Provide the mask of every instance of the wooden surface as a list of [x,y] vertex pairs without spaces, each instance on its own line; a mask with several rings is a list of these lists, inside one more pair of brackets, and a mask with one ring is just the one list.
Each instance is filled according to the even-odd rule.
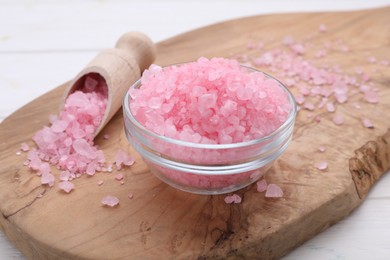
[[[382,96],[378,106],[368,106],[360,112],[372,117],[376,127],[372,130],[357,127],[357,120],[345,109],[348,120],[342,130],[345,134],[340,136],[340,129],[330,122],[330,117],[320,125],[311,124],[302,116],[298,117],[294,140],[287,151],[274,167],[270,180],[280,184],[285,191],[286,197],[280,200],[267,200],[252,187],[238,192],[244,197],[243,204],[231,206],[223,203],[223,196],[205,196],[193,195],[177,191],[161,183],[149,173],[140,160],[126,173],[127,181],[123,186],[113,179],[113,174],[77,179],[75,192],[65,196],[56,190],[40,187],[38,179],[21,166],[24,158],[13,156],[22,141],[28,141],[33,133],[48,121],[48,116],[57,106],[64,87],[51,92],[18,111],[2,123],[0,130],[1,141],[1,209],[3,216],[1,223],[6,233],[28,256],[51,257],[55,256],[88,258],[141,257],[160,258],[164,256],[188,257],[195,258],[199,256],[260,256],[264,258],[280,256],[349,213],[361,202],[349,170],[349,161],[354,155],[354,151],[372,139],[382,149],[378,152],[365,153],[369,159],[382,158],[384,167],[387,157],[374,157],[369,154],[386,154],[388,143],[377,141],[376,136],[383,136],[387,131],[389,115],[380,112],[389,110],[389,90],[386,86],[390,76],[386,72],[373,76]],[[317,30],[319,20],[339,26],[336,34],[353,36],[357,42],[355,51],[335,58],[344,67],[356,65],[355,55],[367,48],[377,56],[389,57],[388,41],[389,8],[381,10],[343,14],[311,14],[255,17],[209,27],[160,43],[157,52],[157,63],[162,65],[195,59],[199,56],[227,56],[233,53],[245,51],[246,43],[255,35],[268,35],[271,31],[277,38],[293,31],[295,35],[304,35],[307,30]],[[112,137],[107,142],[98,137],[97,141],[109,155],[119,146],[129,148],[122,132],[121,114],[119,113],[103,132],[108,131]],[[329,170],[324,173],[315,170],[312,165],[316,158],[313,152],[324,141],[331,145],[326,154],[330,161]],[[119,208],[109,209],[100,207],[100,197],[111,191],[123,200]],[[126,201],[127,191],[132,191],[136,197],[131,201]],[[99,178],[107,180],[102,187],[97,187],[96,183]],[[361,37],[363,27],[370,37]],[[375,171],[375,176],[380,175],[385,168]],[[44,191],[42,199],[35,197]],[[365,61],[360,66],[368,66]],[[22,128],[16,126],[29,124]]]

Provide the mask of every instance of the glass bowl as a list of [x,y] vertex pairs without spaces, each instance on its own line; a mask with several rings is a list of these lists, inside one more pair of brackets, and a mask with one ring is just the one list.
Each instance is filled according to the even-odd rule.
[[[125,131],[128,141],[141,156],[151,171],[164,182],[180,190],[198,194],[222,194],[232,192],[245,187],[257,181],[264,175],[274,162],[287,148],[292,136],[297,110],[296,104],[292,94],[283,84],[271,76],[264,73],[266,77],[275,80],[280,88],[287,94],[291,107],[290,113],[284,123],[270,134],[261,138],[243,142],[224,144],[205,144],[188,142],[159,135],[149,130],[139,123],[133,115],[130,108],[131,97],[128,91],[123,101],[123,112]],[[139,88],[142,80],[137,80],[130,88]],[[249,70],[260,72],[257,70],[245,67]]]

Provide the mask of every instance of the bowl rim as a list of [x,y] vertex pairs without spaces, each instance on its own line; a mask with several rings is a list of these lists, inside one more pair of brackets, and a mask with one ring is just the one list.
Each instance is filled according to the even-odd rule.
[[[124,117],[128,118],[134,126],[135,126],[145,134],[153,138],[161,140],[169,143],[187,147],[207,149],[216,150],[223,149],[227,149],[240,148],[255,145],[267,141],[271,139],[286,129],[292,124],[294,124],[297,111],[297,104],[293,95],[289,89],[280,81],[271,75],[267,73],[262,71],[245,65],[239,64],[240,66],[253,71],[263,73],[267,77],[272,79],[276,81],[281,88],[285,91],[292,106],[292,108],[286,120],[276,129],[272,132],[266,136],[260,138],[254,139],[248,141],[224,144],[213,144],[197,143],[191,142],[175,139],[161,135],[155,133],[148,129],[139,122],[133,115],[129,106],[130,98],[129,90],[134,87],[141,84],[141,77],[131,85],[127,91],[123,99],[123,105]],[[174,66],[186,64],[185,62],[180,64],[175,64],[169,65],[164,67]],[[126,132],[128,127],[125,124]]]

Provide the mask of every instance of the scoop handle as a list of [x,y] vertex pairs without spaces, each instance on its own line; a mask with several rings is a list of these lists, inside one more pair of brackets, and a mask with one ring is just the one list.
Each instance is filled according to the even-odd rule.
[[108,91],[108,97],[106,110],[101,123],[94,133],[95,138],[104,127],[121,107],[123,98],[126,92],[135,81],[140,78],[142,71],[148,67],[154,61],[156,53],[156,49],[154,44],[150,38],[144,34],[139,32],[127,32],[118,39],[115,48],[103,50],[77,75],[66,90],[61,107],[62,108],[66,99],[70,94],[83,86],[85,76],[92,73],[100,75],[105,81]]

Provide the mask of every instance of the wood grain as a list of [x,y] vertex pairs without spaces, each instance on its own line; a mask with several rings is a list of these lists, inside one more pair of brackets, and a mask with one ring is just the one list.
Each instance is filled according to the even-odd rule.
[[[26,157],[14,155],[24,141],[32,145],[31,136],[48,122],[49,115],[58,112],[59,103],[67,85],[63,85],[25,106],[3,121],[0,127],[0,224],[7,236],[31,259],[169,259],[250,258],[273,259],[278,258],[347,215],[360,204],[369,189],[389,167],[389,139],[390,105],[389,72],[366,62],[363,54],[368,51],[374,56],[389,59],[390,8],[343,13],[324,13],[258,16],[221,23],[183,34],[157,44],[157,64],[164,65],[193,60],[201,56],[222,56],[229,57],[235,54],[247,52],[246,44],[253,39],[268,38],[280,39],[287,33],[303,39],[309,32],[318,31],[318,24],[325,23],[331,30],[325,35],[317,36],[311,40],[315,44],[325,40],[345,39],[352,49],[347,53],[334,53],[329,55],[328,62],[334,62],[344,69],[352,71],[356,65],[368,70],[379,69],[371,75],[380,95],[380,103],[376,105],[362,103],[362,109],[358,111],[352,110],[349,104],[337,108],[345,116],[346,122],[342,128],[334,125],[331,121],[332,114],[321,111],[323,119],[319,125],[308,119],[304,113],[299,113],[291,145],[273,167],[267,178],[271,182],[280,184],[286,195],[281,199],[267,199],[252,186],[238,192],[244,201],[237,205],[228,205],[223,202],[224,196],[206,196],[189,194],[174,189],[162,183],[150,173],[145,165],[128,143],[123,132],[122,113],[118,112],[95,141],[105,152],[110,161],[119,146],[136,156],[137,163],[125,172],[126,183],[122,185],[114,179],[115,174],[98,174],[91,178],[84,176],[74,181],[76,188],[71,194],[66,195],[56,189],[41,186],[38,178],[22,165]],[[121,201],[119,207],[111,209],[100,206],[100,199],[107,194],[116,195]],[[314,169],[314,161],[327,159],[330,167],[324,172]],[[370,117],[376,129],[365,129],[360,122],[360,117]],[[315,152],[319,145],[326,145],[327,151],[323,154]],[[134,193],[134,199],[127,200],[127,192]],[[102,135],[108,133],[112,137],[105,141]],[[104,185],[98,187],[97,180],[104,180]],[[277,47],[280,42],[275,40],[270,44]]]

